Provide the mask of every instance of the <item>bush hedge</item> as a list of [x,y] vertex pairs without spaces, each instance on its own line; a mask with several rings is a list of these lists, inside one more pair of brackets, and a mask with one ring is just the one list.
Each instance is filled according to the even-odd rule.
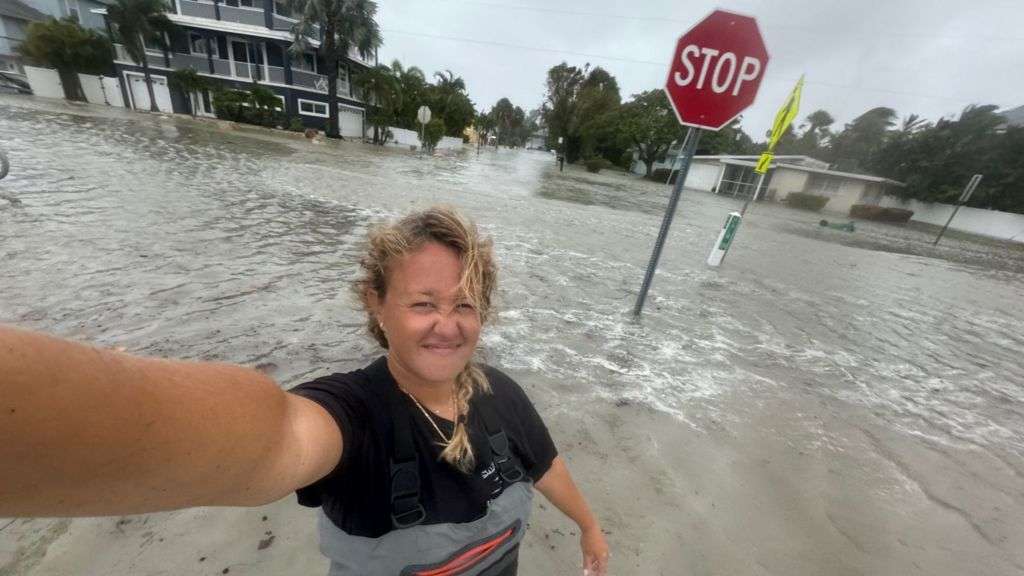
[[598,173],[603,169],[613,166],[611,162],[602,157],[594,157],[587,159],[584,163],[587,171],[593,173]]
[[861,204],[851,206],[849,213],[850,217],[876,221],[901,223],[908,222],[914,213],[912,210]]
[[826,205],[830,199],[829,197],[800,192],[792,192],[787,195],[785,201],[788,206],[795,208],[803,209],[818,212]]
[[251,93],[239,90],[226,90],[218,92],[214,95],[213,102],[216,116],[221,119],[273,128],[285,125],[285,114],[273,108],[280,103],[272,92],[262,87],[258,87]]
[[662,183],[665,183],[669,177],[669,173],[672,172],[671,178],[667,183],[674,184],[679,171],[666,168],[659,168],[652,171],[652,175],[648,179]]

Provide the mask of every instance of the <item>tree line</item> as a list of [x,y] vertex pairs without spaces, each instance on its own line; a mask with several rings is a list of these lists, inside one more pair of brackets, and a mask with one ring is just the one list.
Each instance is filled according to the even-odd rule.
[[[900,196],[933,202],[955,202],[972,173],[984,174],[984,180],[968,204],[972,206],[1024,213],[1024,127],[1006,126],[995,105],[970,105],[955,118],[944,118],[932,123],[913,113],[901,119],[893,108],[879,107],[870,109],[835,131],[833,116],[825,110],[813,110],[795,128],[791,126],[778,143],[775,154],[807,155],[828,162],[834,170],[873,174],[904,183],[905,187],[894,187],[892,192]],[[623,103],[615,77],[600,67],[571,66],[563,62],[547,72],[545,100],[539,115],[548,132],[548,146],[563,153],[569,163],[599,157],[629,170],[636,155],[651,176],[655,162],[664,161],[673,143],[681,142],[684,132],[662,90],[650,90],[635,95]],[[717,132],[703,133],[696,154],[758,155],[767,148],[766,138],[756,140],[741,129],[742,116]]]

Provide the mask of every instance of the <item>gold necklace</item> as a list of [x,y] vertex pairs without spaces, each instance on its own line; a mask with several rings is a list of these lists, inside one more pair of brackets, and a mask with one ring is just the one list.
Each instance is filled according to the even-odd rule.
[[[402,389],[413,401],[427,419],[443,441],[443,445],[447,447],[451,442],[452,438],[445,435],[429,413],[413,395],[406,390]],[[456,422],[458,417],[457,410],[457,404],[456,407]]]

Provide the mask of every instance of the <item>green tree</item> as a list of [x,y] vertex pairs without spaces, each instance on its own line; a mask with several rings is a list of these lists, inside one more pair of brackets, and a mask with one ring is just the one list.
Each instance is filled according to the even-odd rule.
[[395,123],[395,110],[400,109],[402,100],[401,86],[392,69],[384,65],[378,65],[356,75],[354,79],[355,86],[359,89],[370,104],[370,112],[367,119],[373,127],[373,143],[382,145],[386,143],[387,137],[387,127]]
[[75,21],[68,18],[59,20],[53,19],[42,22],[33,22],[29,25],[25,39],[17,48],[19,53],[34,63],[51,67],[57,70],[66,98],[70,100],[86,101],[77,73],[98,74],[108,71],[112,64],[110,43],[107,38],[91,30],[84,29]]
[[406,68],[396,59],[391,63],[391,71],[398,83],[401,98],[394,112],[395,123],[399,128],[418,130],[417,113],[420,106],[428,104],[427,83],[425,76],[420,68],[413,66]]
[[511,145],[509,138],[511,133],[514,113],[514,106],[508,98],[501,98],[492,108],[490,112],[490,117],[494,120],[497,137],[495,145]]
[[466,91],[465,81],[448,69],[443,72],[435,72],[436,83],[427,87],[427,99],[434,115],[442,119],[446,130],[446,135],[454,137],[463,137],[463,130],[472,124],[476,116],[475,108]]
[[476,129],[478,136],[478,148],[487,143],[489,136],[495,129],[495,123],[491,115],[481,110],[477,114],[474,120],[474,128]]
[[732,121],[720,130],[715,132],[707,131],[703,132],[695,153],[705,155],[732,154],[740,155],[759,153],[765,149],[766,145],[756,145],[741,127],[741,116]]
[[[577,96],[585,76],[585,71],[564,62],[549,69],[546,81],[546,101],[542,108],[544,121],[549,129],[548,138],[550,147],[559,149],[560,153],[565,154],[570,162],[578,158],[580,147],[578,133]],[[557,143],[561,137],[562,144]]]
[[663,90],[650,90],[634,96],[632,100],[622,105],[616,116],[615,120],[622,136],[634,146],[646,168],[646,174],[649,178],[653,171],[653,164],[663,158],[673,142],[680,138],[681,129]]
[[424,126],[424,139],[423,146],[429,151],[433,151],[437,144],[445,134],[446,130],[443,119],[439,118],[431,118],[433,119]]
[[568,162],[574,162],[583,156],[593,155],[603,148],[614,147],[618,133],[610,128],[611,114],[617,110],[621,99],[617,83],[613,76],[600,67],[591,69],[588,63],[582,68],[570,66],[564,62],[548,70],[546,100],[542,110],[542,117],[549,130],[549,145],[555,146],[559,137],[563,138],[562,150]]
[[382,40],[380,29],[376,21],[377,3],[371,0],[287,0],[298,21],[293,27],[294,40],[291,49],[294,54],[300,55],[311,47],[310,38],[320,39],[319,53],[324,59],[327,68],[328,124],[325,135],[331,138],[341,138],[339,131],[337,99],[337,82],[339,74],[339,67],[353,48],[364,58],[380,47]]
[[864,113],[845,126],[843,131],[833,137],[829,150],[831,156],[830,160],[840,169],[859,171],[866,169],[872,156],[885,144],[890,130],[895,126],[897,116],[894,109],[886,107],[876,107]]
[[166,15],[167,4],[162,0],[114,0],[107,7],[108,19],[114,29],[117,39],[124,47],[129,57],[143,68],[143,75],[149,96],[151,112],[158,112],[145,46],[146,43],[156,44],[166,51],[167,47],[165,37],[176,29]]
[[1024,128],[1000,129],[1000,116],[995,105],[966,107],[957,119],[941,119],[933,126],[912,121],[904,123],[904,129],[897,131],[873,157],[870,166],[873,171],[906,184],[904,188],[893,189],[896,194],[925,201],[955,203],[963,187],[974,173],[984,174],[983,181],[969,202],[971,206],[1024,213]]
[[196,106],[193,100],[195,94],[203,92],[211,88],[211,84],[206,78],[202,76],[193,68],[185,68],[172,71],[168,76],[168,82],[171,88],[178,90],[182,93],[189,106],[190,113],[194,118],[196,115]]
[[617,146],[616,132],[611,123],[612,115],[619,107],[621,99],[616,79],[601,67],[593,68],[580,85],[576,110],[581,156],[587,158],[606,153],[608,159],[616,159],[622,152]]

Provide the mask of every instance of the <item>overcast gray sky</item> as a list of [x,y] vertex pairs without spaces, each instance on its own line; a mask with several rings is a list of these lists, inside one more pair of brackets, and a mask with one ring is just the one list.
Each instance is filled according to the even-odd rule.
[[562,61],[581,66],[586,62],[604,67],[617,78],[624,99],[643,90],[663,87],[676,38],[715,7],[756,16],[771,58],[756,101],[744,114],[743,127],[757,138],[769,128],[775,112],[801,73],[807,74],[800,119],[819,107],[827,110],[837,119],[837,128],[869,108],[885,105],[896,109],[902,117],[914,112],[931,120],[956,114],[968,103],[993,103],[1005,108],[1024,104],[1024,0],[889,0],[834,1],[820,0],[752,0],[727,2],[643,0],[626,2],[607,0],[378,0],[385,44],[379,52],[383,64],[397,58],[407,65],[418,65],[428,75],[447,68],[464,78],[477,109],[488,108],[502,96],[528,110],[543,103],[546,70]]

